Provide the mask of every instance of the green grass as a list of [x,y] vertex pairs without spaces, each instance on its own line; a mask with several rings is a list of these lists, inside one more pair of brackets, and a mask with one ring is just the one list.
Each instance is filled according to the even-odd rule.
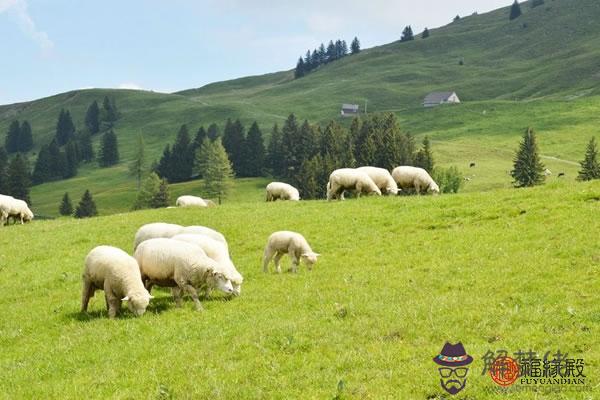
[[[465,392],[456,398],[506,398],[486,392],[495,387],[489,377],[479,375],[486,350],[560,350],[585,359],[589,388],[596,387],[600,355],[600,317],[597,300],[600,259],[597,234],[600,230],[600,182],[580,184],[556,181],[536,189],[507,189],[433,197],[366,198],[338,203],[315,201],[295,203],[233,202],[210,210],[179,209],[143,211],[78,221],[66,218],[0,229],[0,392],[4,398],[279,398],[334,398],[339,381],[345,382],[340,398],[355,399],[403,398],[410,399],[441,398],[436,366],[431,360],[446,341],[462,341],[474,360]],[[116,320],[107,320],[101,292],[92,301],[89,315],[78,314],[84,255],[95,246],[106,243],[130,251],[136,228],[152,221],[207,225],[222,231],[228,239],[233,259],[245,279],[241,298],[222,302],[220,296],[204,301],[205,313],[194,312],[190,301],[177,310],[166,291],[158,291],[145,316],[136,319],[126,312]],[[300,230],[322,256],[311,273],[302,268],[298,274],[263,274],[260,267],[262,250],[269,233],[282,229]],[[542,398],[590,399],[596,392],[566,392]],[[540,393],[518,393],[508,398],[540,399]]]

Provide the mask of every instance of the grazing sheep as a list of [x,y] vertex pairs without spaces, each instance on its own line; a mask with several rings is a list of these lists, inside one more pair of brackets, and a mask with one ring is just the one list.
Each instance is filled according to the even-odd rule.
[[109,319],[114,318],[120,309],[122,301],[128,301],[128,309],[137,316],[143,315],[152,297],[143,285],[138,264],[135,259],[120,249],[109,246],[97,246],[86,257],[84,270],[82,275],[83,281],[81,312],[87,311],[88,303],[96,290],[104,290]]
[[396,168],[392,171],[392,175],[399,187],[403,189],[414,188],[418,194],[425,192],[435,194],[439,194],[440,192],[438,185],[436,183],[427,172],[427,171],[421,168],[409,166],[401,166]]
[[227,246],[223,243],[205,235],[199,234],[178,234],[180,235],[173,236],[172,239],[190,243],[198,246],[205,252],[207,256],[219,263],[224,270],[227,278],[232,282],[233,290],[233,294],[237,296],[241,295],[241,287],[243,280],[242,275],[238,272],[229,255]]
[[144,225],[137,230],[134,241],[134,252],[141,243],[146,240],[156,238],[169,238],[175,235],[180,233],[183,227],[179,225],[167,223],[152,223]]
[[268,272],[268,265],[273,257],[277,272],[281,274],[280,261],[281,257],[287,253],[292,260],[292,271],[297,272],[299,261],[303,259],[308,269],[311,270],[313,265],[317,261],[318,253],[313,252],[310,246],[304,237],[299,233],[288,231],[279,231],[270,235],[264,251],[263,264],[263,268],[264,272]]
[[266,201],[269,202],[278,200],[285,200],[298,201],[300,200],[299,191],[294,187],[286,183],[278,182],[270,182],[266,187]]
[[360,197],[361,193],[374,193],[381,196],[381,191],[369,176],[364,172],[349,168],[337,169],[331,173],[327,187],[327,200],[337,199],[344,200],[344,190],[352,190],[356,192],[358,197]]
[[213,229],[203,226],[188,226],[182,228],[178,234],[198,234],[210,237],[211,238],[224,244],[228,250],[228,244],[226,239],[224,235],[217,231]]
[[176,202],[176,206],[179,207],[189,207],[204,208],[208,207],[208,205],[205,200],[199,197],[187,195],[185,195],[177,198]]
[[12,196],[0,195],[0,225],[4,225],[5,222],[8,222],[8,219],[12,217],[15,221],[18,220],[23,224],[30,221],[34,218],[34,215],[29,208],[26,202],[22,200],[13,198]]
[[134,256],[138,263],[143,281],[149,292],[154,284],[173,288],[173,296],[178,307],[181,306],[181,296],[183,291],[190,294],[198,311],[203,309],[198,297],[198,289],[206,291],[216,288],[228,294],[233,294],[233,288],[230,280],[225,277],[225,271],[218,263],[207,256],[198,246],[173,239],[158,238],[147,240],[140,244],[135,252]]
[[367,166],[358,168],[356,169],[365,173],[370,177],[380,190],[382,194],[389,194],[398,195],[398,187],[396,183],[391,175],[387,169]]
[[217,206],[212,200],[204,199],[204,200],[207,205],[207,207],[212,208]]

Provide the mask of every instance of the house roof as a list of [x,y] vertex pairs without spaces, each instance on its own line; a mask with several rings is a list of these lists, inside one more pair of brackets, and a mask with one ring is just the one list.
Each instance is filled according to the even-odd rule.
[[342,106],[342,110],[358,111],[359,109],[359,105],[353,104],[343,104]]
[[456,92],[432,92],[427,95],[424,100],[424,103],[433,103],[438,104],[444,101],[448,100],[448,98],[452,96]]

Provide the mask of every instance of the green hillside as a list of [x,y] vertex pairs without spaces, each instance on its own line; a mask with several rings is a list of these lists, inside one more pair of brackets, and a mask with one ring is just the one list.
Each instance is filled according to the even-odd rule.
[[[99,170],[94,166],[83,167],[78,177],[70,181],[46,184],[33,188],[32,197],[37,212],[54,213],[65,187],[81,193],[86,187],[104,196],[108,202],[99,209],[126,210],[131,204],[114,205],[108,197],[133,199],[133,179],[127,176],[125,163],[133,156],[137,133],[144,134],[150,159],[157,158],[166,143],[172,142],[180,125],[187,122],[193,133],[199,126],[215,122],[222,126],[227,117],[240,118],[247,126],[254,120],[258,121],[267,135],[273,123],[281,123],[290,112],[320,124],[339,117],[340,103],[367,103],[369,111],[394,111],[402,121],[402,128],[418,136],[430,135],[437,160],[441,165],[456,165],[463,169],[471,161],[477,161],[477,170],[464,169],[464,173],[474,178],[464,190],[476,191],[511,185],[507,174],[518,137],[527,126],[533,126],[540,135],[541,149],[550,170],[565,172],[567,179],[573,179],[586,142],[597,131],[600,75],[597,65],[600,54],[600,3],[593,0],[547,0],[546,4],[532,9],[526,2],[522,4],[523,15],[514,21],[508,21],[508,7],[481,15],[469,16],[438,29],[432,29],[429,39],[404,43],[396,42],[366,50],[320,68],[302,79],[294,80],[290,71],[217,83],[172,94],[163,94],[144,91],[99,89],[74,91],[27,103],[0,106],[0,134],[14,118],[30,120],[37,148],[52,137],[60,108],[69,108],[78,127],[82,127],[85,110],[92,101],[107,95],[114,97],[122,115],[116,126],[123,163],[115,168]],[[424,111],[419,103],[429,91],[456,90],[464,103],[459,106]]]
[[[585,183],[555,182],[540,188],[438,196],[371,198],[335,203],[323,201],[229,204],[213,209],[169,209],[145,211],[83,220],[59,219],[0,229],[0,261],[0,391],[6,399],[156,398],[273,399],[444,399],[436,364],[431,361],[446,341],[463,343],[474,359],[462,399],[594,399],[600,353],[600,312],[598,308],[598,272],[600,261],[597,233],[600,229],[600,181]],[[115,321],[107,320],[103,294],[98,291],[90,304],[89,314],[80,314],[81,273],[85,255],[96,245],[107,244],[131,251],[134,234],[140,225],[153,221],[209,225],[227,236],[232,259],[245,278],[241,296],[225,302],[219,294],[202,301],[206,311],[197,313],[188,299],[181,309],[176,309],[168,291],[158,289],[145,315],[136,319],[127,311]],[[504,392],[482,371],[484,353],[504,349],[512,353],[531,349],[541,355],[558,350],[585,361],[586,386],[580,391],[560,385],[562,392],[518,391],[520,383]],[[298,274],[263,274],[260,259],[269,233],[285,228],[302,232],[321,257],[311,273],[302,266]],[[282,260],[284,272],[290,264],[287,257]]]

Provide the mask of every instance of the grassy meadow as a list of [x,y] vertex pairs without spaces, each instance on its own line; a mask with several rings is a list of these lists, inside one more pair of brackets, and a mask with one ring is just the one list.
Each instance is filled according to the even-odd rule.
[[[555,180],[535,189],[507,189],[431,197],[364,198],[342,202],[309,201],[297,203],[232,202],[213,209],[162,209],[106,216],[88,220],[56,219],[0,229],[0,398],[87,398],[344,399],[444,399],[433,358],[445,342],[462,341],[474,359],[466,388],[456,399],[594,399],[600,374],[600,312],[598,305],[600,182],[582,183]],[[245,279],[241,297],[226,302],[219,294],[203,301],[205,312],[195,312],[189,300],[178,310],[166,291],[157,290],[146,314],[138,319],[126,311],[116,320],[107,320],[102,292],[90,301],[90,314],[79,314],[82,263],[86,254],[96,245],[107,244],[131,251],[134,233],[141,224],[156,221],[205,225],[218,229],[228,237],[232,258]],[[494,384],[488,376],[481,376],[482,357],[487,350],[531,349],[541,352],[557,349],[586,360],[587,392],[493,394]],[[269,233],[283,229],[301,231],[322,256],[312,272],[263,274],[260,257]],[[286,256],[283,261],[284,271],[290,263]]]

